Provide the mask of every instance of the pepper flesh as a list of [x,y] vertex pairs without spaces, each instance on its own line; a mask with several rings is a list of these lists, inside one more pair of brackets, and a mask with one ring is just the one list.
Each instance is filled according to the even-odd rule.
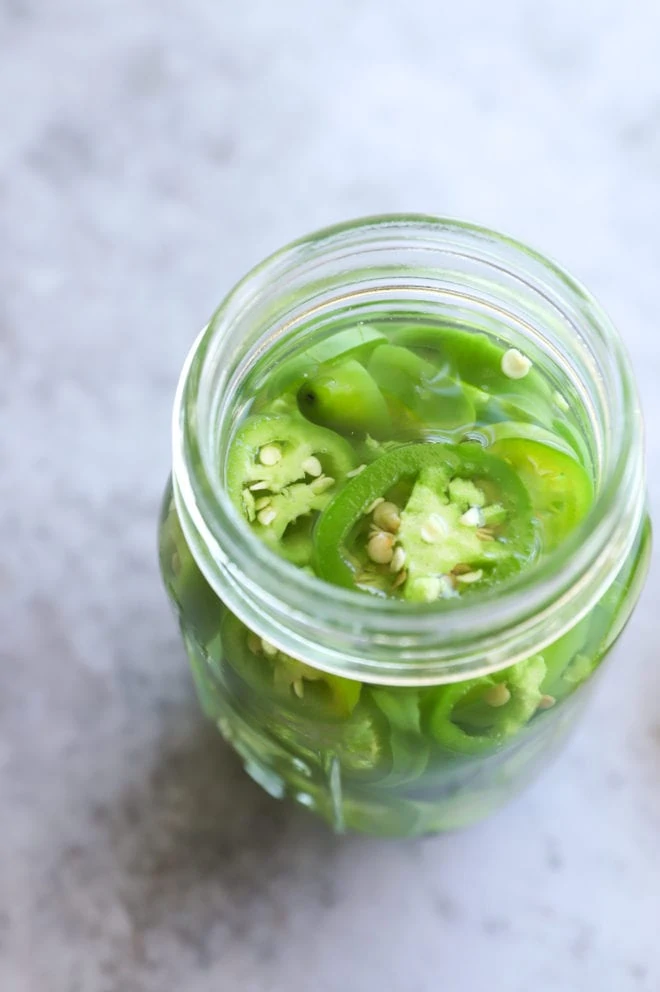
[[351,359],[322,367],[305,380],[298,391],[297,398],[300,411],[308,420],[343,434],[368,434],[379,436],[391,429],[391,418],[385,401],[376,383],[367,370],[357,360]]
[[585,516],[593,500],[593,485],[586,471],[571,455],[538,441],[511,437],[496,441],[489,450],[509,463],[524,483],[530,495],[535,514],[539,522],[545,552],[553,551]]
[[430,362],[423,359],[406,348],[384,344],[376,347],[369,362],[368,371],[390,402],[395,413],[405,412],[406,420],[409,425],[417,424],[421,428],[436,428],[452,431],[474,423],[475,408],[465,391],[456,381]]
[[[405,445],[384,454],[356,477],[348,481],[327,506],[316,525],[314,539],[314,564],[317,574],[328,581],[348,587],[356,585],[355,568],[351,566],[348,549],[351,532],[366,514],[373,503],[401,483],[414,483],[424,471],[435,472],[436,481],[443,477],[447,487],[452,479],[483,480],[484,485],[497,489],[498,503],[507,515],[506,556],[498,549],[488,550],[488,542],[479,545],[480,560],[492,564],[492,570],[501,578],[516,571],[535,554],[535,534],[527,494],[513,472],[501,461],[472,446],[456,446],[436,444]],[[471,540],[479,540],[472,534]]]
[[[543,695],[541,687],[546,671],[546,666],[541,656],[535,656],[495,675],[459,682],[443,687],[437,691],[437,700],[431,711],[429,726],[434,739],[445,749],[456,754],[475,755],[500,747],[525,726],[536,712]],[[472,732],[465,717],[461,721],[460,706],[473,693],[482,698],[489,688],[504,683],[511,694],[509,700],[503,705],[496,708],[486,703],[487,717],[486,726],[476,726]]]
[[[331,489],[356,466],[356,458],[351,446],[334,432],[307,422],[298,414],[255,415],[244,423],[235,438],[227,465],[227,487],[235,505],[247,519],[253,530],[264,542],[295,564],[304,565],[310,561],[312,550],[311,528],[312,515],[323,509],[331,497]],[[280,456],[272,463],[263,464],[264,450],[277,450]],[[310,477],[309,466],[318,462],[323,474],[318,476],[316,467]],[[261,500],[268,502],[260,511],[256,506]]]

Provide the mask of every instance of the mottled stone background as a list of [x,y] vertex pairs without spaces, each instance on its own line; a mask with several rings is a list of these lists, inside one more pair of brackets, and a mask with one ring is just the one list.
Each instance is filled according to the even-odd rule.
[[651,0],[460,1],[335,0],[317,4],[294,0],[0,0],[0,547],[0,989],[9,992],[377,992],[573,992],[656,992],[660,986],[660,706],[658,576],[654,573],[616,664],[607,671],[581,731],[545,779],[496,819],[463,835],[403,843],[334,838],[300,812],[262,796],[199,715],[155,562],[155,517],[168,465],[170,406],[177,373],[192,337],[230,284],[265,253],[306,230],[353,214],[410,209],[462,216],[507,230],[557,256],[599,295],[627,337],[646,405],[652,506],[658,510],[660,479],[660,300],[660,7]]

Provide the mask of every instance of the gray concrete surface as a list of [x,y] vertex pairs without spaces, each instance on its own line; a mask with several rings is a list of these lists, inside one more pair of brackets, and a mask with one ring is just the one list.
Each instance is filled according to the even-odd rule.
[[625,334],[638,374],[647,415],[652,508],[658,511],[660,479],[660,301],[660,89],[658,4],[521,0],[397,3],[381,0],[228,3],[217,0],[0,0],[0,524],[2,531],[0,578],[0,989],[10,992],[336,992],[513,992],[596,989],[600,992],[656,992],[659,987],[660,745],[658,576],[655,570],[618,659],[605,676],[584,725],[563,758],[536,787],[493,821],[462,835],[402,843],[333,838],[302,813],[264,797],[201,719],[156,569],[154,528],[160,490],[168,469],[170,404],[177,373],[193,335],[232,282],[269,250],[320,224],[368,212],[414,209],[465,217],[510,231],[560,258],[598,294]]

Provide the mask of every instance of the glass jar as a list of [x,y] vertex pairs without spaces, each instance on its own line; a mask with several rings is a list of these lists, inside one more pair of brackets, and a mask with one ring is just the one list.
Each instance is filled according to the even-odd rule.
[[[173,415],[173,474],[165,493],[160,529],[160,556],[165,585],[176,608],[203,709],[240,755],[249,774],[276,798],[291,797],[323,817],[336,829],[390,835],[408,835],[452,829],[478,821],[522,788],[561,744],[576,719],[595,675],[629,618],[644,581],[650,553],[650,528],[645,506],[642,424],[631,369],[615,329],[590,295],[554,263],[507,237],[466,224],[419,215],[369,218],[323,230],[290,245],[258,266],[230,293],[193,346],[182,373]],[[448,609],[375,597],[329,585],[275,555],[253,535],[230,502],[224,481],[228,443],[254,395],[301,346],[323,340],[338,313],[354,312],[362,321],[398,306],[493,333],[525,351],[544,370],[579,421],[584,460],[592,469],[597,491],[589,515],[555,552],[484,601],[465,599]],[[461,708],[488,691],[502,709],[496,728],[466,729],[460,718]]]

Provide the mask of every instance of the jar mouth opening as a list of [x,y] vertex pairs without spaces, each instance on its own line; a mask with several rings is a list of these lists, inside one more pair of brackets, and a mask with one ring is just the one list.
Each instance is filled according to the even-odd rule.
[[[174,493],[185,536],[204,575],[226,605],[247,625],[288,653],[309,660],[326,671],[370,681],[410,684],[451,680],[498,669],[538,651],[584,615],[604,593],[632,547],[643,515],[644,495],[640,411],[629,363],[617,332],[591,295],[559,266],[515,240],[469,223],[420,215],[393,215],[362,219],[328,228],[290,244],[257,266],[230,292],[191,350],[181,376],[174,409]],[[483,271],[498,275],[528,291],[537,311],[536,328],[543,329],[542,307],[558,321],[586,357],[582,375],[590,378],[591,415],[596,441],[598,485],[594,503],[584,520],[557,549],[515,578],[487,593],[444,604],[412,604],[331,585],[281,559],[254,535],[234,507],[220,479],[217,421],[240,418],[240,410],[230,411],[237,387],[257,358],[292,328],[279,309],[276,329],[268,322],[274,308],[271,289],[276,286],[279,300],[294,292],[293,275],[304,273],[301,300],[332,263],[349,292],[359,258],[370,272],[381,252],[386,272],[392,250],[430,261],[434,258],[475,260],[481,271],[467,281],[479,296]],[[424,296],[437,269],[392,264],[390,275],[400,292],[406,274],[408,294]],[[338,296],[326,293],[317,304],[331,309]]]

